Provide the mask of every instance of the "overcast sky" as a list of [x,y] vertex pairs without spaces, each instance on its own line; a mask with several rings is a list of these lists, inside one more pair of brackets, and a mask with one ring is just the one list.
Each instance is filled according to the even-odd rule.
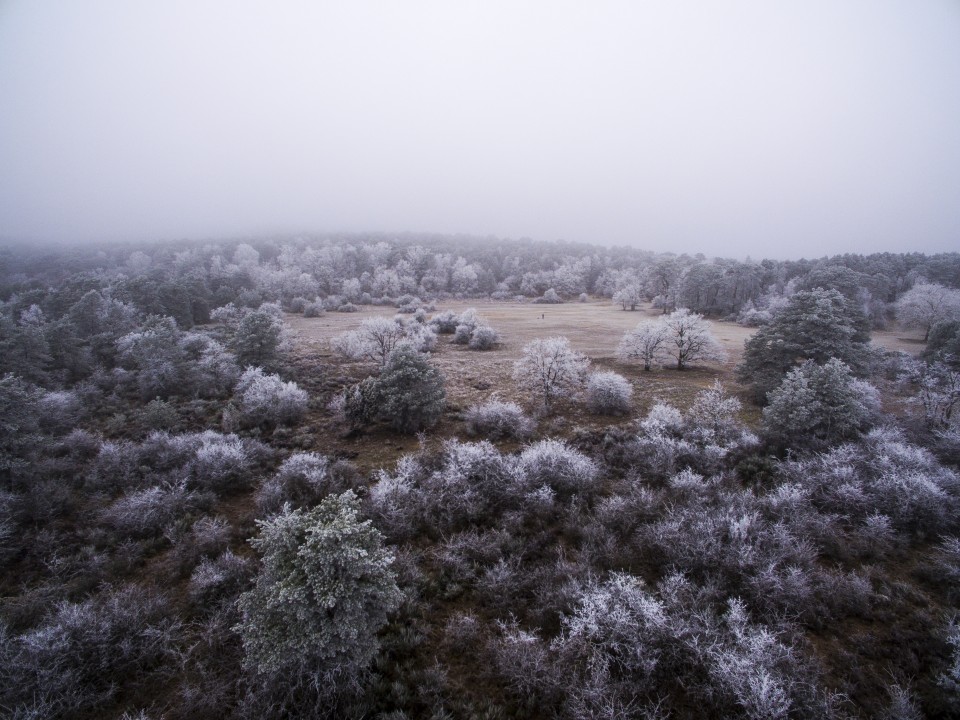
[[956,0],[741,0],[579,1],[270,1],[2,0],[0,4],[0,236],[62,239],[246,236],[267,232],[332,231],[423,231],[572,240],[727,256],[806,257],[849,251],[960,251],[960,3]]

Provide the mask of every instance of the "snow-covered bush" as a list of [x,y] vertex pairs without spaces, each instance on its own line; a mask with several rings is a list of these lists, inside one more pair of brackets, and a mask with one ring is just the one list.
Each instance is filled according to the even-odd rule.
[[590,373],[586,385],[586,402],[590,411],[599,414],[626,414],[630,411],[633,388],[627,379],[617,373],[608,371]]
[[479,325],[473,329],[470,335],[468,346],[471,350],[489,350],[496,346],[500,340],[500,334],[490,326],[484,325]]
[[252,573],[252,562],[248,559],[237,555],[228,549],[216,558],[203,558],[191,574],[187,589],[192,602],[208,611],[222,599],[232,603],[239,593],[246,585]]
[[170,524],[192,511],[208,507],[212,499],[209,495],[205,495],[188,489],[186,481],[181,481],[128,492],[100,512],[100,521],[114,530],[121,536],[134,538],[157,536]]
[[297,453],[286,459],[275,475],[265,482],[258,491],[256,497],[257,509],[262,516],[279,512],[288,502],[292,508],[311,506],[331,491],[330,462],[327,457],[313,453]]
[[535,422],[524,414],[521,408],[515,403],[492,399],[480,404],[476,404],[468,408],[464,417],[468,433],[472,435],[480,435],[493,439],[508,437],[522,439],[529,437],[535,428]]
[[549,439],[541,441],[524,449],[519,458],[518,470],[525,483],[530,487],[549,486],[563,499],[576,495],[587,496],[592,495],[598,489],[599,469],[595,462],[560,440]]
[[313,301],[305,304],[303,310],[303,314],[305,318],[314,318],[322,316],[326,312],[321,302]]
[[225,436],[210,432],[204,434],[203,444],[197,449],[194,458],[189,464],[190,481],[201,488],[220,494],[243,489],[251,483],[250,469],[251,463],[246,450],[240,439],[234,435]]
[[539,304],[559,304],[564,302],[555,289],[549,287],[543,294],[543,295],[534,299],[532,303]]
[[437,333],[442,334],[453,334],[456,330],[460,316],[452,310],[446,310],[434,315],[429,324],[434,327]]
[[30,718],[51,717],[94,717],[109,714],[126,683],[142,683],[160,678],[165,663],[173,659],[182,631],[170,612],[166,597],[129,584],[118,589],[108,589],[80,603],[62,602],[56,605],[41,625],[22,634],[4,637],[6,659],[3,685],[0,689],[0,705],[14,711],[10,717]]
[[293,382],[284,382],[278,375],[267,375],[259,368],[248,368],[241,377],[236,386],[235,396],[244,420],[251,425],[265,425],[269,426],[292,425],[300,421],[307,412],[308,394]]

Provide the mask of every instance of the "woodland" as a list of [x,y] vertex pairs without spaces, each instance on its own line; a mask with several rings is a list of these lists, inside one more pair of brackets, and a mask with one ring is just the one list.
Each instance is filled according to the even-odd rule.
[[[791,261],[716,258],[615,247],[457,236],[351,235],[0,249],[0,716],[26,718],[411,718],[960,718],[960,254],[883,253]],[[623,324],[623,332],[594,331],[589,349],[579,341],[593,317]],[[564,328],[555,308],[584,308],[582,327]]]

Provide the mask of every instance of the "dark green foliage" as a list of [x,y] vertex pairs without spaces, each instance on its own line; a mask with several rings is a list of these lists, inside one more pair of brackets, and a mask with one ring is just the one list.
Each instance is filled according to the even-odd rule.
[[[242,635],[246,668],[267,684],[276,678],[289,694],[297,694],[298,689],[310,705],[336,696],[342,687],[352,685],[379,651],[378,632],[402,598],[391,567],[393,556],[383,548],[380,532],[358,517],[359,501],[351,491],[326,497],[314,510],[288,510],[268,520],[259,522],[260,534],[250,542],[264,557],[255,587],[241,596],[239,603],[242,619],[235,629]],[[298,702],[290,697],[288,704]]]
[[737,370],[740,381],[752,384],[756,401],[763,403],[769,391],[777,387],[790,370],[807,360],[822,364],[833,358],[839,358],[857,373],[863,368],[869,340],[869,322],[856,305],[847,301],[839,291],[818,289],[802,291],[792,296],[787,305],[776,313],[770,323],[762,327],[745,344],[744,358]]
[[370,378],[347,390],[342,397],[342,411],[353,427],[359,427],[374,418],[382,418],[398,431],[412,433],[434,425],[439,420],[445,406],[446,393],[442,374],[409,343],[403,342],[391,352],[381,373],[377,378]]
[[239,367],[254,366],[266,369],[272,369],[278,361],[282,327],[281,322],[275,317],[267,312],[258,310],[247,314],[239,323],[234,337],[233,346]]
[[857,437],[875,417],[879,409],[879,400],[876,390],[869,384],[853,377],[848,366],[835,358],[820,366],[809,360],[789,373],[779,387],[768,395],[769,405],[763,410],[764,432],[774,442],[787,449],[820,448],[840,441]]
[[936,361],[943,362],[956,370],[960,370],[960,321],[955,320],[938,323],[931,329],[926,347],[922,354],[923,359],[931,362]]

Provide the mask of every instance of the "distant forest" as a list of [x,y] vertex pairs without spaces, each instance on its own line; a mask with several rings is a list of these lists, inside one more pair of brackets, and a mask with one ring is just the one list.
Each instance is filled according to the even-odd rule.
[[[809,261],[737,260],[575,244],[409,234],[0,248],[0,716],[15,718],[567,718],[913,718],[960,715],[960,253],[843,255]],[[465,408],[449,402],[453,382],[433,360],[462,347],[461,364],[499,352],[504,333],[482,315],[494,305],[579,303],[637,315],[637,328],[610,341],[611,359],[597,369],[562,336],[527,342],[512,365],[512,384]],[[364,316],[317,354],[304,353],[289,324],[332,312]],[[751,329],[737,368],[702,371],[725,360],[709,321]],[[910,335],[916,354],[886,350],[870,342],[871,333],[893,329]],[[639,406],[633,396],[653,377],[686,390]],[[441,310],[450,301],[467,301],[478,308]]]

